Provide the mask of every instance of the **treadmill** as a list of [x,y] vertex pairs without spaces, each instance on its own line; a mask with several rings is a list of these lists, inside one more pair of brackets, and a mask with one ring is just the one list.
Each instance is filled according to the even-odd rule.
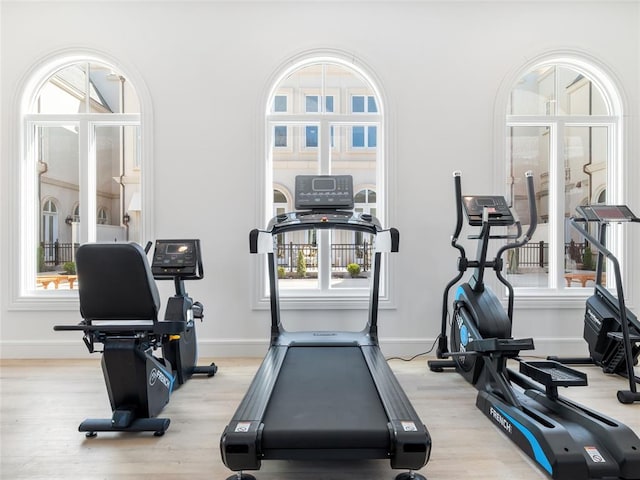
[[[260,470],[262,460],[339,460],[390,459],[391,468],[408,470],[397,475],[396,480],[425,478],[416,472],[428,462],[431,449],[431,438],[385,359],[379,347],[377,325],[380,271],[382,252],[398,252],[399,232],[395,229],[382,229],[379,221],[372,215],[353,212],[353,181],[350,175],[304,175],[296,177],[295,211],[276,216],[270,221],[266,230],[253,229],[250,233],[250,252],[267,254],[270,287],[271,329],[270,347],[245,396],[221,437],[221,452],[223,463],[236,474],[228,478],[250,480],[254,478],[243,470]],[[372,261],[369,308],[367,326],[360,332],[313,331],[307,332],[288,332],[281,323],[278,291],[277,260],[274,250],[275,236],[288,232],[310,229],[338,229],[375,234],[375,251]]]

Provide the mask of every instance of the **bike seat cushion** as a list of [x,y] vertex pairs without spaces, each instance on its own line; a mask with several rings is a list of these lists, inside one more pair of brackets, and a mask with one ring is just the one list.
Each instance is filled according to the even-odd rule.
[[151,320],[156,323],[160,306],[160,297],[144,250],[137,243],[88,243],[80,246],[77,251],[76,260],[80,306],[80,313],[85,320],[116,320],[138,322],[142,320]]

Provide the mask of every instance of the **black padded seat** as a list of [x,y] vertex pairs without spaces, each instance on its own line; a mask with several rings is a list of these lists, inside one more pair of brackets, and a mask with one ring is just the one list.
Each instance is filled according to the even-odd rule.
[[81,317],[85,320],[81,324],[73,326],[60,326],[55,330],[79,330],[104,332],[112,335],[129,332],[143,332],[160,335],[165,335],[179,333],[185,329],[185,323],[181,321],[169,322],[157,321],[161,305],[159,293],[144,250],[136,243],[130,243],[87,243],[80,246],[76,254],[76,263]]
[[80,310],[82,317],[88,320],[111,320],[115,319],[132,320],[156,320],[160,309],[160,297],[144,251],[137,243],[87,243],[79,247],[76,256],[80,303]]

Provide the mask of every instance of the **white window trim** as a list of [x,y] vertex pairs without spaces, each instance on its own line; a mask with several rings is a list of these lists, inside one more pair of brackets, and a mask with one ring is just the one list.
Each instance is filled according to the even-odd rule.
[[[272,158],[265,159],[265,152],[269,151],[270,125],[278,121],[278,116],[270,111],[269,101],[276,93],[275,89],[285,77],[306,64],[329,61],[357,71],[373,85],[379,104],[377,114],[355,114],[351,116],[324,114],[321,121],[330,124],[362,124],[368,120],[378,123],[378,148],[385,161],[377,163],[377,187],[378,217],[385,228],[393,227],[395,196],[395,190],[390,189],[396,177],[393,156],[390,125],[393,125],[393,114],[388,101],[380,90],[382,82],[371,73],[373,69],[358,67],[364,63],[359,60],[355,63],[353,54],[335,50],[314,50],[301,53],[294,58],[285,60],[271,75],[256,110],[258,139],[255,158],[258,164],[255,170],[256,199],[255,228],[264,228],[270,219],[273,190]],[[368,290],[357,296],[346,290],[333,289],[329,292],[311,292],[300,291],[293,295],[291,290],[287,290],[287,296],[280,296],[280,309],[287,310],[369,309]],[[264,255],[251,255],[251,300],[253,309],[265,310],[270,308],[266,262]],[[396,309],[396,257],[403,254],[401,249],[399,253],[383,254],[381,284],[384,288],[379,297],[379,309]],[[293,123],[308,124],[308,116],[303,114],[298,116],[287,115],[287,124]]]
[[[609,104],[609,111],[618,112],[618,116],[587,116],[582,119],[591,126],[598,126],[597,123],[610,127],[610,151],[612,161],[609,169],[607,190],[611,193],[615,191],[612,187],[616,181],[615,197],[611,202],[630,202],[633,196],[632,191],[631,172],[638,169],[629,160],[629,152],[634,150],[631,130],[628,123],[624,121],[624,114],[629,104],[617,76],[598,60],[585,52],[574,50],[559,50],[533,56],[529,62],[511,71],[504,79],[497,92],[494,114],[494,191],[506,193],[507,178],[505,164],[507,159],[506,144],[507,126],[513,126],[515,121],[530,125],[539,124],[545,126],[557,123],[560,119],[567,124],[580,124],[581,116],[576,115],[558,116],[533,116],[507,115],[508,98],[513,87],[522,76],[536,67],[551,64],[562,64],[586,73],[591,80],[598,84]],[[550,308],[555,309],[574,309],[583,307],[585,301],[592,293],[592,288],[542,288],[520,287],[515,289],[517,308],[528,309]],[[634,252],[631,246],[634,233],[628,231],[614,240],[618,244],[620,255],[628,265],[633,265]],[[622,272],[625,289],[625,298],[628,306],[633,305],[633,278],[637,280],[640,276],[628,270]],[[488,283],[498,294],[505,305],[507,300],[506,289],[495,279],[489,278]]]
[[[62,115],[30,114],[31,102],[46,80],[56,71],[71,64],[83,62],[106,64],[123,73],[135,87],[142,113],[133,115],[139,118],[141,143],[140,148],[142,169],[141,198],[144,211],[149,212],[142,217],[141,232],[141,242],[154,237],[153,215],[149,213],[153,203],[153,140],[152,135],[153,115],[151,97],[142,76],[131,66],[121,66],[120,62],[103,52],[73,48],[54,52],[35,62],[22,78],[11,103],[6,127],[9,140],[6,145],[4,158],[18,159],[10,162],[7,171],[7,181],[5,209],[9,224],[18,226],[5,234],[7,248],[2,252],[3,258],[2,264],[8,267],[2,271],[3,282],[8,288],[3,290],[4,303],[9,311],[77,311],[79,307],[77,291],[48,291],[40,293],[26,287],[26,282],[35,270],[35,255],[28,255],[25,250],[27,242],[37,237],[39,214],[33,214],[34,202],[24,205],[25,198],[35,198],[36,178],[26,160],[33,158],[26,128],[35,121],[39,124],[61,120]],[[109,124],[110,115],[125,116],[133,114],[82,114],[85,120],[95,116],[95,124]],[[64,115],[64,122],[70,124],[71,115]],[[96,212],[94,208],[89,210],[95,218]]]

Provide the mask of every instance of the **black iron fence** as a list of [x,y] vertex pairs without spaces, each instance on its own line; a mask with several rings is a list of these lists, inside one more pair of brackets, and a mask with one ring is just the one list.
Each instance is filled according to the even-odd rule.
[[44,266],[56,266],[61,265],[67,262],[73,262],[75,259],[75,253],[80,244],[76,243],[62,243],[57,241],[55,242],[41,242],[40,245],[41,250],[40,259]]
[[[331,244],[331,262],[332,270],[345,270],[349,264],[358,264],[362,271],[370,271],[373,251],[373,245],[365,241],[361,245],[349,244]],[[292,272],[296,271],[300,257],[303,258],[307,269],[313,270],[318,268],[318,248],[317,244],[299,244],[290,242],[287,244],[278,244],[276,253],[278,266],[285,268],[286,271]]]
[[[517,267],[539,267],[543,268],[548,266],[549,256],[549,244],[542,241],[534,243],[530,243],[509,252],[507,258],[510,267],[507,269],[513,273]],[[588,246],[588,242],[578,243],[572,241],[565,245],[565,258],[569,258],[579,265],[583,265],[588,262],[585,252]]]

